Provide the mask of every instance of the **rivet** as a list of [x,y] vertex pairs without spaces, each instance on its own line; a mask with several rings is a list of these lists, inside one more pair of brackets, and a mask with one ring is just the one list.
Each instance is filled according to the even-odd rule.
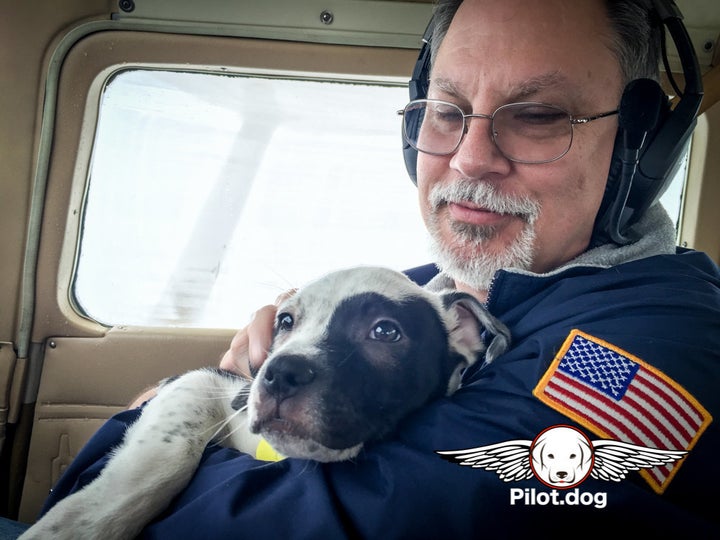
[[324,24],[328,25],[332,24],[333,20],[334,20],[334,16],[332,12],[328,10],[324,10],[320,15],[320,21]]
[[135,4],[133,0],[119,0],[118,4],[120,9],[125,12],[132,12],[135,8]]

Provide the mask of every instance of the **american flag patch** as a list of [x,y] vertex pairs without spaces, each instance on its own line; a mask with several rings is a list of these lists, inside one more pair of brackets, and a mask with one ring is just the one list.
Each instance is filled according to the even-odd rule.
[[[603,437],[665,450],[691,450],[713,418],[692,395],[666,375],[634,356],[613,345],[577,330],[573,329],[547,371],[532,393],[550,407],[573,419],[586,428]],[[657,493],[663,493],[681,465],[682,461],[651,469],[643,469],[640,473]]]

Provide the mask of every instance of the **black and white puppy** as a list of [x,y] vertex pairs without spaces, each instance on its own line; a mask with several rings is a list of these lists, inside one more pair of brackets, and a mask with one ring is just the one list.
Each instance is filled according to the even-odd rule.
[[[434,295],[413,283],[405,275],[385,268],[363,267],[334,272],[310,284],[279,306],[270,355],[252,382],[215,369],[194,370],[163,385],[133,425],[99,476],[89,485],[58,503],[21,538],[132,538],[184,488],[192,476],[206,445],[212,442],[254,454],[263,439],[284,456],[328,462],[355,458],[365,443],[381,439],[396,428],[399,422],[413,411],[432,400],[453,393],[459,386],[463,370],[480,360],[490,361],[508,347],[509,331],[470,295],[453,291]],[[487,335],[493,335],[487,350],[483,338]]]

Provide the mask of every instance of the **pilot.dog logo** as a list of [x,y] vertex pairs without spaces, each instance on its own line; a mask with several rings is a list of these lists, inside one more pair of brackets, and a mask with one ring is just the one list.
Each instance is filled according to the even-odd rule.
[[602,480],[618,482],[624,479],[629,471],[647,469],[672,463],[682,458],[688,452],[675,450],[666,450],[636,445],[615,440],[590,440],[580,429],[567,425],[555,425],[544,430],[532,440],[512,440],[489,445],[461,450],[437,451],[440,456],[449,461],[465,466],[493,471],[505,482],[519,481],[535,477],[550,488],[567,489],[577,486],[589,477]]

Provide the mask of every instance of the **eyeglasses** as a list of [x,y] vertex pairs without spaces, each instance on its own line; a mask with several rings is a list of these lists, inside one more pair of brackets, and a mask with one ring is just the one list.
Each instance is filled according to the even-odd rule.
[[534,102],[522,102],[503,105],[495,110],[491,115],[479,114],[465,114],[459,106],[445,101],[429,99],[413,100],[397,113],[403,116],[403,137],[412,147],[421,152],[433,155],[450,155],[457,151],[467,131],[469,118],[481,118],[490,120],[491,139],[503,156],[514,162],[529,164],[547,163],[560,159],[569,151],[573,138],[573,126],[617,114],[618,110],[610,111],[592,116],[576,117],[556,106]]

